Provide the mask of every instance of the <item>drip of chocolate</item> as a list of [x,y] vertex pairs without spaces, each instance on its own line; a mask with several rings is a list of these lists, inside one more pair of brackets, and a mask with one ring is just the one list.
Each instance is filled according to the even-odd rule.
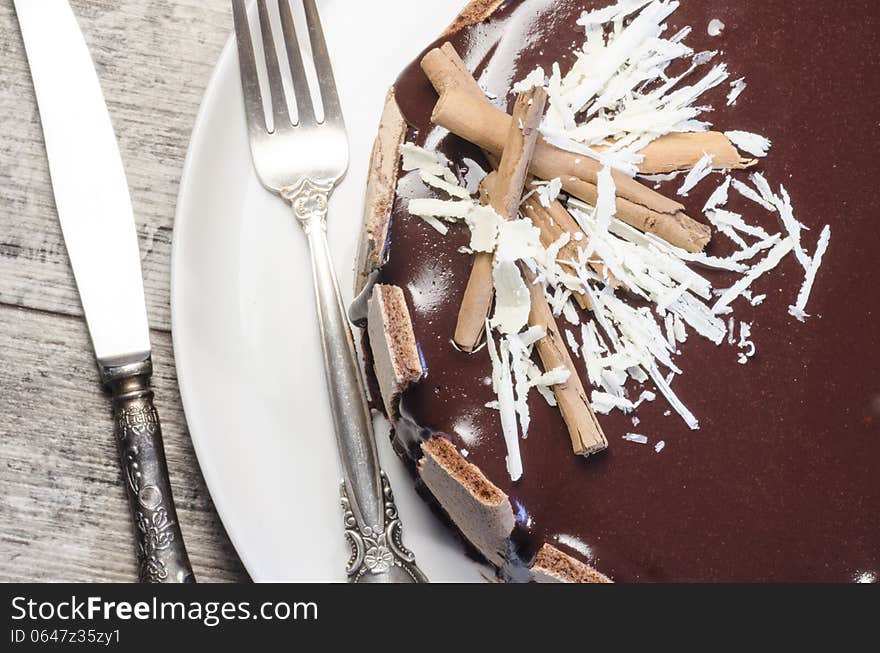
[[[695,29],[685,42],[696,50],[719,50],[734,79],[745,76],[748,87],[733,107],[726,107],[727,83],[700,99],[716,108],[708,117],[718,130],[744,129],[771,137],[774,146],[760,167],[774,188],[782,182],[791,194],[797,218],[811,228],[803,237],[811,253],[821,225],[831,223],[833,238],[806,311],[814,315],[803,325],[787,314],[803,279],[803,270],[792,255],[754,285],[755,294],[767,293],[766,302],[754,308],[741,299],[735,303],[736,319],[751,323],[758,354],[746,365],[738,365],[735,346],[718,347],[692,332],[677,361],[685,373],[674,381],[674,389],[700,420],[701,430],[691,432],[661,398],[638,409],[639,427],[619,411],[600,418],[611,447],[588,460],[573,455],[561,415],[536,394],[530,397],[532,427],[521,445],[525,476],[515,484],[508,478],[498,413],[484,406],[494,398],[489,382],[492,367],[484,350],[468,356],[450,343],[472,259],[456,251],[469,240],[465,229],[452,228],[445,238],[406,210],[408,198],[435,196],[413,172],[400,178],[391,229],[389,256],[378,281],[403,287],[428,373],[401,401],[407,427],[399,429],[398,452],[414,456],[418,439],[443,432],[510,497],[518,521],[513,538],[519,558],[528,561],[545,541],[620,581],[847,581],[876,578],[880,572],[880,318],[877,264],[880,254],[873,189],[880,174],[876,144],[880,139],[876,107],[880,105],[874,65],[880,58],[880,15],[872,0],[828,3],[823,0],[801,0],[795,12],[785,0],[687,0],[669,19],[669,34],[688,24]],[[537,66],[560,61],[564,72],[584,34],[575,22],[582,11],[606,2],[527,0],[506,2],[490,20],[448,36],[489,95],[512,107],[511,85]],[[415,61],[395,84],[399,104],[411,128],[407,139],[445,154],[458,165],[462,180],[472,173],[468,165],[489,166],[475,147],[429,124],[436,95]],[[777,217],[731,192],[730,208],[773,234],[781,230]],[[684,201],[691,216],[698,216],[719,175],[704,181]],[[729,287],[735,277],[701,269],[717,289]],[[708,253],[723,256],[734,251],[717,233]],[[622,440],[632,430],[649,436],[648,446]],[[726,25],[720,36],[710,36],[706,26],[716,17]],[[681,180],[661,186],[661,192],[673,194]],[[662,439],[667,446],[658,454],[653,445]]]

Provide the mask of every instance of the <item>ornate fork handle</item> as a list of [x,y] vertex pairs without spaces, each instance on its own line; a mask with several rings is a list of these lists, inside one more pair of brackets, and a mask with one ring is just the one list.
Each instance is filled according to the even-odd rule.
[[104,384],[112,398],[116,439],[122,471],[136,528],[140,583],[191,583],[195,580],[179,525],[173,499],[162,440],[159,417],[153,403],[153,393],[150,387],[152,364],[149,358],[141,363],[102,369]]
[[426,577],[416,565],[414,555],[402,545],[402,529],[388,479],[380,467],[361,375],[350,329],[332,265],[326,234],[326,219],[328,199],[334,183],[305,178],[280,193],[292,204],[295,215],[308,237],[325,367],[338,446],[343,469],[342,502],[347,539],[351,548],[351,555],[346,571],[351,582],[427,582]]

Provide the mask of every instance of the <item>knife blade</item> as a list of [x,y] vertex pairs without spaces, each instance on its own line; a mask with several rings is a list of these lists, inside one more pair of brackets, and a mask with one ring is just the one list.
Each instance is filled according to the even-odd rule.
[[161,436],[161,428],[149,384],[152,371],[151,350],[136,229],[128,187],[118,146],[94,64],[68,0],[14,0],[35,90],[43,130],[57,212],[104,386],[111,395],[121,464],[136,527],[140,577],[143,582],[191,582],[193,576],[176,515]]

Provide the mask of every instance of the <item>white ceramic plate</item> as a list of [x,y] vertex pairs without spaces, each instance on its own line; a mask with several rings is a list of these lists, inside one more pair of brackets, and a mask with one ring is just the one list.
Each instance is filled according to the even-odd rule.
[[[261,187],[251,166],[234,43],[228,42],[207,88],[193,134],[181,184],[175,224],[172,269],[172,310],[174,346],[182,398],[192,439],[214,503],[247,570],[255,581],[343,581],[346,556],[339,499],[339,471],[315,319],[306,239],[283,203]],[[319,3],[349,134],[352,155],[348,174],[331,199],[328,234],[344,296],[350,300],[355,251],[361,219],[368,158],[386,91],[401,69],[454,18],[463,0],[437,0],[420,4],[417,17],[401,10],[412,5],[411,0],[372,2],[324,0]],[[415,494],[409,474],[390,449],[386,431],[377,431],[381,460],[392,481],[405,527],[404,542],[417,553],[419,564],[433,581],[479,581],[481,569],[464,555],[463,548]]]

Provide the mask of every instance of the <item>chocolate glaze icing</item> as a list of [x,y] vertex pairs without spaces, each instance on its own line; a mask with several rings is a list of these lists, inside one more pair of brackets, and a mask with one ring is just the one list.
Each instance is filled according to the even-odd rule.
[[[674,388],[699,419],[702,429],[692,433],[662,399],[640,408],[638,429],[621,413],[599,417],[611,444],[606,452],[588,459],[574,457],[561,415],[536,394],[530,398],[532,426],[522,445],[525,476],[513,484],[505,471],[505,450],[497,413],[483,406],[494,397],[488,384],[490,361],[484,351],[467,356],[449,342],[472,260],[456,250],[467,242],[466,231],[453,228],[445,238],[406,211],[407,199],[434,195],[414,175],[401,176],[394,208],[388,264],[380,271],[380,282],[401,285],[407,296],[415,332],[427,365],[427,376],[403,397],[402,410],[419,428],[399,429],[398,452],[419,455],[413,440],[438,432],[446,433],[511,499],[518,521],[512,539],[521,558],[528,561],[546,541],[619,581],[847,581],[880,575],[880,352],[877,215],[873,189],[880,174],[876,145],[880,140],[880,91],[874,66],[880,58],[880,11],[874,0],[831,3],[818,0],[766,0],[685,0],[669,21],[670,31],[689,24],[695,29],[686,42],[697,50],[721,50],[734,79],[744,75],[749,86],[734,107],[725,107],[726,84],[707,96],[716,130],[741,129],[770,136],[774,148],[760,166],[772,184],[785,183],[799,219],[812,229],[803,236],[811,252],[821,226],[830,222],[833,236],[807,310],[815,316],[802,325],[787,314],[804,276],[793,256],[755,284],[754,291],[769,295],[764,304],[753,308],[738,300],[736,317],[752,323],[758,355],[746,366],[737,365],[735,347],[718,347],[692,333],[677,362],[686,371]],[[448,37],[499,105],[512,106],[511,84],[538,65],[566,62],[583,35],[574,22],[583,9],[607,4],[590,0],[526,0],[506,2],[488,22],[464,29]],[[396,84],[398,103],[411,126],[409,139],[447,153],[467,178],[466,159],[487,165],[475,147],[429,124],[436,95],[415,61]],[[730,207],[776,233],[776,219],[732,192]],[[715,184],[705,181],[683,201],[695,218]],[[633,429],[667,443],[662,452],[620,439]],[[710,37],[705,27],[715,17],[727,25],[719,37]],[[715,236],[709,253],[723,255],[731,251],[724,238]],[[720,289],[732,283],[724,274],[705,272]],[[674,194],[675,181],[660,190]]]

